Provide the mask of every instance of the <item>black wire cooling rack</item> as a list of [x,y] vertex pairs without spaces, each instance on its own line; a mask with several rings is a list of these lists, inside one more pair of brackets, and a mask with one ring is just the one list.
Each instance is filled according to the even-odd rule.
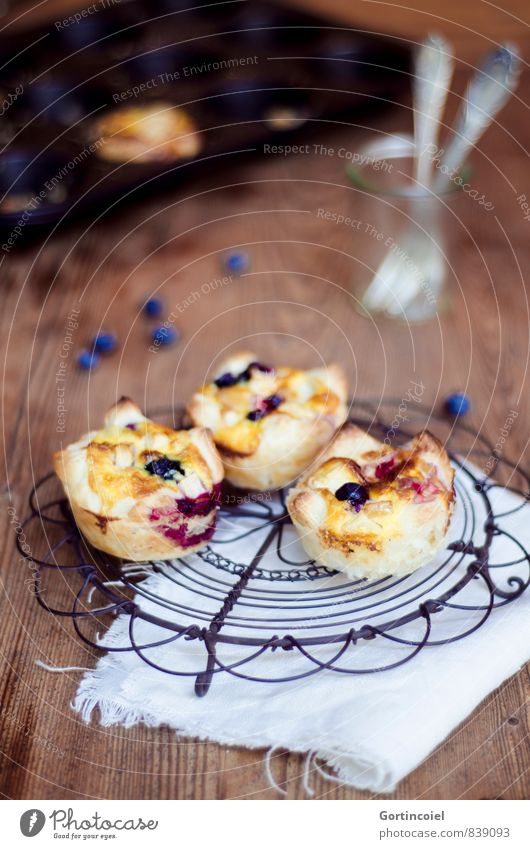
[[[444,442],[455,468],[456,507],[445,550],[427,566],[406,577],[356,581],[306,558],[285,508],[285,493],[226,492],[219,512],[218,529],[212,543],[195,555],[173,561],[127,564],[86,547],[53,472],[37,483],[29,497],[30,514],[24,524],[24,545],[19,534],[19,549],[31,567],[36,598],[49,613],[70,618],[77,635],[92,648],[135,652],[146,664],[169,674],[194,678],[196,695],[206,695],[214,675],[224,673],[254,682],[288,682],[324,671],[355,675],[380,672],[405,664],[426,648],[460,640],[478,630],[495,610],[519,598],[530,583],[530,556],[521,534],[525,510],[528,536],[530,476],[505,458],[463,423],[420,411],[421,403],[411,401],[398,420],[407,427],[395,428],[396,414],[404,405],[398,398],[379,402],[355,402],[353,421],[381,439],[386,437],[399,444],[427,425]],[[105,645],[94,633],[109,626],[117,613],[129,617],[126,643]],[[182,412],[164,413],[176,428],[182,424]]]

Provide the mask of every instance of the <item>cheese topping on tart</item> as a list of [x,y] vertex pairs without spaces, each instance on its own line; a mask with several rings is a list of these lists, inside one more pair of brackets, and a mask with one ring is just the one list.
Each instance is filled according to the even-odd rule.
[[208,466],[186,431],[176,431],[147,420],[134,423],[134,427],[115,425],[101,430],[92,435],[86,447],[86,458],[88,469],[88,483],[91,489],[99,495],[101,511],[111,513],[115,505],[125,498],[131,497],[135,499],[163,490],[172,493],[175,498],[193,498],[213,487],[212,475]]
[[213,431],[215,442],[221,449],[241,455],[252,455],[260,443],[260,435],[266,420],[281,415],[297,420],[311,420],[321,416],[332,416],[339,413],[344,401],[330,386],[326,379],[326,369],[309,371],[285,367],[273,369],[254,360],[240,371],[224,372],[213,382],[205,385],[200,390],[203,419]]
[[[337,535],[347,533],[351,530],[368,534],[384,529],[387,535],[398,533],[397,513],[404,503],[425,504],[433,501],[438,494],[448,503],[449,492],[440,479],[435,465],[424,461],[407,451],[398,451],[393,454],[381,455],[374,464],[373,459],[360,456],[356,462],[348,458],[333,458],[324,463],[307,481],[308,486],[318,491],[326,506],[325,526],[328,531]],[[348,483],[353,485],[348,493]],[[384,477],[380,471],[383,466]]]

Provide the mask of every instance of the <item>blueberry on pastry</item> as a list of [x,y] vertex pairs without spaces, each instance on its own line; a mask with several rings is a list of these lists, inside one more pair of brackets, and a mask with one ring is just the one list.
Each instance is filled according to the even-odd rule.
[[336,365],[306,371],[287,367],[273,368],[257,361],[254,353],[242,352],[231,357],[223,363],[212,382],[205,385],[194,394],[188,409],[193,423],[210,429],[224,464],[226,479],[235,486],[248,489],[265,490],[284,486],[296,479],[312,463],[346,418],[347,385],[342,369]]
[[134,561],[176,558],[200,549],[213,536],[223,470],[222,464],[209,432],[203,428],[176,431],[148,420],[131,400],[123,398],[106,415],[103,429],[90,432],[54,456],[54,468],[63,485],[79,529],[93,546],[115,556]]
[[452,512],[454,499],[453,481],[454,473],[446,452],[440,442],[427,431],[420,433],[404,446],[396,450],[374,438],[349,422],[341,430],[318,462],[288,494],[287,506],[307,554],[318,563],[344,571],[351,577],[372,579],[409,574],[425,564],[442,548]]

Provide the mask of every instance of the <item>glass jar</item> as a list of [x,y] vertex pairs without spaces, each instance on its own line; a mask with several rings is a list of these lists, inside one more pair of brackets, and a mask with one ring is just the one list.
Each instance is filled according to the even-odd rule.
[[[388,136],[371,142],[351,157],[348,173],[355,189],[354,245],[352,253],[354,262],[353,287],[361,313],[380,314],[408,321],[422,321],[432,318],[445,304],[447,279],[452,272],[451,259],[454,240],[461,226],[456,204],[463,195],[462,186],[466,184],[468,172],[463,171],[458,180],[449,181],[443,193],[437,194],[418,184],[414,177],[414,141],[409,136]],[[433,174],[441,163],[433,158]]]

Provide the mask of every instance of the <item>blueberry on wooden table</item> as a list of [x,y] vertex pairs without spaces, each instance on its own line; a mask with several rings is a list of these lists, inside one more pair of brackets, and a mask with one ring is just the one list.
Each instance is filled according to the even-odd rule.
[[466,415],[469,411],[471,407],[471,403],[468,397],[462,393],[453,393],[446,398],[444,406],[446,411],[452,416],[459,417]]
[[176,329],[162,325],[153,330],[151,336],[154,345],[158,347],[160,346],[165,347],[173,344],[179,339],[179,334]]
[[116,334],[108,331],[101,331],[92,339],[92,347],[95,352],[100,353],[110,353],[116,349],[118,342]]
[[150,318],[157,318],[161,316],[163,312],[164,308],[164,302],[159,298],[149,298],[145,303],[143,307],[143,311],[146,316]]
[[244,252],[231,252],[225,256],[224,262],[225,268],[230,274],[240,275],[244,273],[249,266],[249,256]]
[[100,359],[99,355],[93,350],[84,350],[79,353],[77,357],[77,364],[80,369],[89,371],[96,367],[99,363]]

